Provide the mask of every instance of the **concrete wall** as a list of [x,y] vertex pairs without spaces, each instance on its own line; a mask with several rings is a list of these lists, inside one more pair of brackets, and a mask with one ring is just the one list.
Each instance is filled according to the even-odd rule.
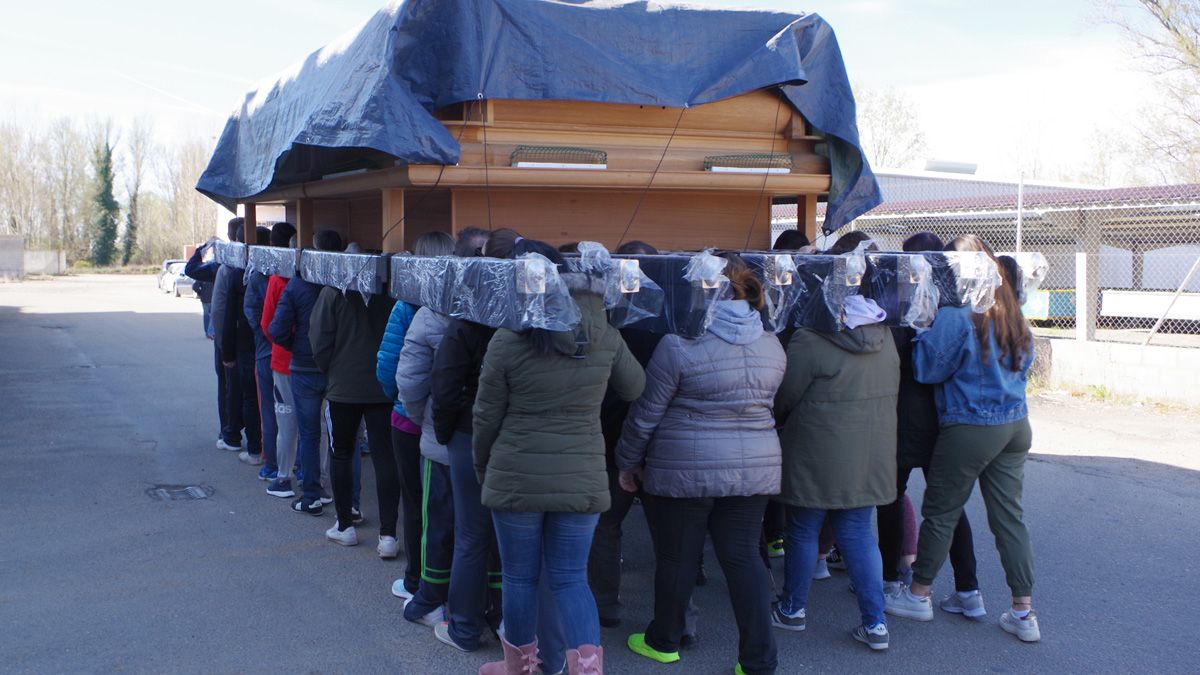
[[24,276],[24,237],[17,235],[0,235],[0,280],[19,279]]
[[1144,347],[1134,344],[1055,339],[1048,340],[1050,353],[1049,374],[1049,385],[1077,389],[1101,387],[1114,394],[1159,402],[1200,406],[1200,349],[1152,346]]
[[65,251],[41,250],[31,251],[27,249],[24,253],[24,274],[29,275],[60,275],[66,273],[67,268]]

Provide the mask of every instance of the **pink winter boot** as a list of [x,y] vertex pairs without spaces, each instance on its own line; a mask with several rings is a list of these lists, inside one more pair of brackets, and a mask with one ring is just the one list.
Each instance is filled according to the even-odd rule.
[[592,645],[581,645],[577,650],[573,649],[566,652],[568,671],[569,675],[603,675],[603,648]]
[[541,662],[537,657],[538,651],[536,637],[531,644],[520,647],[513,646],[506,639],[501,638],[504,655],[504,661],[485,663],[478,671],[479,675],[535,675]]

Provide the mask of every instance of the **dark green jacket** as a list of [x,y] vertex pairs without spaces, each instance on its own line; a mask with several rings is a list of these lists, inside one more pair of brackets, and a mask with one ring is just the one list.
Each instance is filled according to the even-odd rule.
[[393,402],[384,392],[375,376],[376,358],[394,302],[386,295],[375,295],[368,306],[360,294],[352,291],[344,294],[334,287],[326,287],[321,290],[310,316],[309,337],[314,362],[327,377],[326,399],[334,402],[368,404]]
[[872,325],[835,333],[797,330],[787,348],[787,371],[775,402],[775,413],[782,426],[783,471],[781,493],[776,500],[795,506],[826,509],[846,509],[892,503],[896,496],[897,393],[899,386],[899,358],[890,332],[882,326]]
[[473,412],[473,438],[475,469],[482,485],[482,505],[497,511],[600,513],[611,507],[604,444],[600,423],[600,408],[609,384],[622,399],[633,402],[642,392],[645,382],[644,371],[629,351],[618,331],[607,323],[602,297],[572,293],[583,317],[576,333],[553,333],[553,353],[544,355],[537,352],[530,336],[503,329],[497,331],[486,351]]

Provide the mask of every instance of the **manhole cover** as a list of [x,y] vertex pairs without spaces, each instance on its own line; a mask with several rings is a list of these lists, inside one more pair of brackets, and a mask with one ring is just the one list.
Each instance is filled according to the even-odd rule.
[[202,500],[211,497],[215,491],[210,486],[178,485],[156,485],[146,491],[147,496],[157,501]]

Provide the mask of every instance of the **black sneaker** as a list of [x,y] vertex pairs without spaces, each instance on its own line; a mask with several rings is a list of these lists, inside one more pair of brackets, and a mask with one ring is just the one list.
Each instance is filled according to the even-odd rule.
[[801,609],[796,616],[790,616],[783,611],[780,602],[777,601],[772,603],[771,610],[771,615],[772,625],[778,628],[791,631],[804,631],[806,626],[806,614],[804,609]]
[[323,511],[323,506],[319,500],[315,500],[307,503],[303,497],[292,502],[292,508],[295,512],[304,513],[314,516],[320,516]]
[[363,523],[365,519],[359,509],[352,507],[351,511],[352,521],[353,525],[358,525]]

